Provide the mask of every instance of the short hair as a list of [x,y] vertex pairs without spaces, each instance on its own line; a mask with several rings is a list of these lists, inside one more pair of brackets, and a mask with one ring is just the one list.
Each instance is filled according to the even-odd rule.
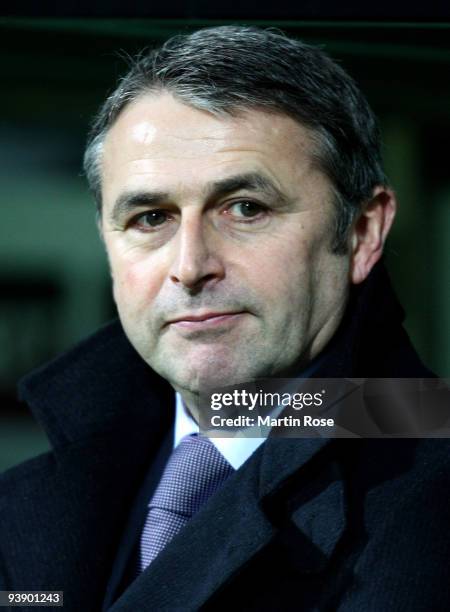
[[333,187],[336,214],[332,251],[337,254],[346,253],[348,231],[356,215],[370,198],[376,185],[388,185],[382,166],[379,128],[376,118],[364,96],[352,78],[321,49],[291,38],[272,28],[264,29],[234,25],[201,29],[190,34],[173,36],[158,49],[141,52],[132,62],[130,69],[101,107],[92,124],[84,157],[84,170],[98,207],[101,212],[101,158],[103,142],[108,131],[126,106],[146,93],[170,92],[176,99],[195,108],[208,111],[217,116],[234,115],[243,110],[255,109],[283,113],[311,130],[316,150],[312,152],[314,161],[329,179]]

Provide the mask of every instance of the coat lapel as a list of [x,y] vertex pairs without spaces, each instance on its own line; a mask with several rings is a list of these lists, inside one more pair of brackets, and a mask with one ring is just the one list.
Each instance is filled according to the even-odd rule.
[[160,446],[155,458],[151,461],[150,468],[129,513],[129,517],[121,538],[120,544],[116,553],[110,579],[108,583],[102,609],[107,611],[137,575],[138,551],[137,547],[148,510],[148,502],[158,484],[168,459],[172,451],[174,433],[171,427]]
[[297,554],[295,564],[298,571],[309,573],[322,571],[333,553],[344,531],[346,520],[346,501],[344,491],[343,476],[335,453],[337,446],[331,439],[303,438],[305,439],[274,439],[272,444],[268,444],[264,458],[261,475],[262,503],[264,510],[274,526],[281,532],[285,534],[287,547],[303,551],[301,555]]

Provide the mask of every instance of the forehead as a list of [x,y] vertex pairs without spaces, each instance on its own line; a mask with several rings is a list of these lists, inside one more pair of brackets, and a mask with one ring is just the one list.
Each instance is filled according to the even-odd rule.
[[304,175],[313,171],[312,165],[315,142],[310,131],[286,115],[258,110],[248,110],[235,116],[216,116],[206,111],[196,109],[175,99],[168,93],[142,96],[124,109],[106,136],[103,149],[102,175],[105,201],[126,182],[128,187],[138,187],[149,181],[164,189],[173,188],[177,184],[185,189],[194,188],[203,181],[216,180],[236,172],[262,171],[282,187],[289,189],[289,183],[296,183]]

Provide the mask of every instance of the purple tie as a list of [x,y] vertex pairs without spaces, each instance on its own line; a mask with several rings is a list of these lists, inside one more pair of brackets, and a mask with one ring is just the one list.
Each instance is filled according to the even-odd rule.
[[206,503],[209,498],[223,483],[234,470],[208,438],[197,434],[192,434],[183,438],[170,457],[160,481],[148,506],[148,513],[141,536],[139,568],[141,573],[148,566],[168,543],[199,509]]

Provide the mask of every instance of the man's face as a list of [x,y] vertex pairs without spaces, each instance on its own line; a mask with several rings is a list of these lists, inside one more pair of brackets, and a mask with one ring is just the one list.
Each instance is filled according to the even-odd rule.
[[289,375],[315,356],[332,336],[343,314],[348,290],[349,258],[331,254],[334,212],[330,182],[312,162],[313,143],[309,132],[287,116],[254,110],[223,119],[187,106],[166,94],[142,96],[124,110],[106,137],[103,159],[103,206],[102,229],[112,271],[115,299],[126,334],[144,360],[183,394],[196,393],[204,386],[233,384],[261,377]]

